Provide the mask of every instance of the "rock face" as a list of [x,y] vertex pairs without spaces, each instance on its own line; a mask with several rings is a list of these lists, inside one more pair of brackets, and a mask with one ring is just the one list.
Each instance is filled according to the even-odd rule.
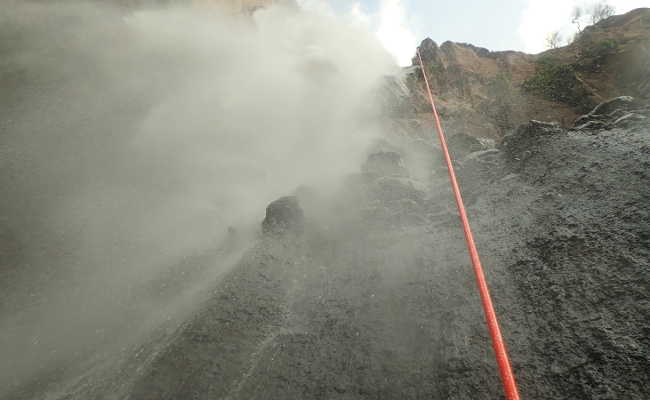
[[287,196],[274,201],[270,203],[266,210],[266,216],[262,223],[262,231],[266,234],[274,234],[299,233],[303,231],[304,225],[304,214],[296,196]]
[[[438,149],[420,136],[429,130],[417,88],[417,70],[412,67],[408,91],[396,83],[401,102],[395,112],[401,146],[371,154],[359,174],[350,179],[339,194],[328,198],[327,218],[307,220],[296,197],[283,197],[268,205],[260,237],[229,272],[211,285],[206,298],[186,321],[161,328],[144,343],[109,351],[81,364],[85,370],[73,376],[65,362],[30,381],[16,383],[3,399],[232,399],[332,399],[485,400],[502,398],[502,391],[461,228]],[[435,83],[445,117],[451,121],[450,142],[462,190],[522,398],[569,400],[617,399],[644,400],[650,398],[648,379],[650,353],[650,131],[644,81],[630,68],[629,80],[596,82],[589,79],[624,66],[610,57],[591,53],[570,69],[553,67],[542,74],[544,79],[558,75],[594,94],[569,105],[581,88],[573,85],[571,93],[553,93],[552,101],[535,81],[538,57],[517,53],[494,53],[468,45],[424,41],[423,56],[439,73]],[[647,10],[609,19],[586,32],[587,37],[625,33],[624,51],[639,43]],[[426,150],[430,180],[417,181],[408,152],[413,147]],[[213,257],[192,259],[190,263],[210,267],[216,261]],[[494,82],[496,78],[499,97],[486,96]],[[560,120],[555,123],[524,119],[531,114],[540,119]],[[311,196],[309,189],[298,190],[303,199]],[[570,50],[590,49],[577,42]],[[567,48],[548,53],[562,57]],[[498,139],[495,147],[482,137]],[[637,97],[615,97],[624,92]],[[507,70],[511,77],[498,77]]]
[[363,172],[377,177],[386,176],[408,177],[408,172],[404,166],[401,155],[399,153],[392,151],[382,151],[376,153],[370,154],[366,162],[362,167]]
[[[562,127],[570,127],[575,119],[606,99],[627,95],[646,100],[650,99],[650,19],[650,9],[644,7],[619,16],[611,17],[593,26],[586,28],[578,40],[568,46],[533,55],[516,52],[494,52],[467,44],[446,42],[439,46],[429,38],[419,46],[449,137],[461,132],[471,136],[499,139],[520,125],[532,119],[558,122]],[[410,113],[401,117],[410,119],[419,119],[429,130],[432,126],[428,103],[419,70],[409,69],[410,74],[406,81],[412,98]],[[419,66],[415,58],[412,65]]]
[[557,124],[531,120],[528,124],[520,126],[514,133],[505,137],[500,145],[500,147],[508,157],[509,160],[520,162],[524,161],[533,154],[539,151],[539,140],[545,137],[564,134],[564,132]]
[[[445,127],[449,136],[453,137],[456,133],[464,133],[471,136],[498,138],[502,136],[509,130],[528,119],[528,99],[518,89],[528,77],[534,73],[535,65],[535,56],[517,52],[493,52],[465,44],[446,42],[439,46],[429,38],[420,44],[420,50],[433,90],[438,102],[438,109],[445,122]],[[429,118],[430,106],[422,88],[421,72],[417,70],[410,76],[409,87],[414,96],[414,113],[425,120]],[[415,60],[413,65],[419,65]]]
[[[522,130],[508,141],[505,162],[511,163],[510,170],[518,174],[516,179],[492,185],[489,194],[510,187],[518,194],[512,200],[528,210],[510,215],[513,231],[508,236],[514,246],[506,264],[504,272],[517,287],[517,294],[511,301],[520,305],[519,316],[508,316],[531,325],[528,338],[515,334],[511,340],[523,344],[529,354],[521,359],[519,376],[529,397],[564,398],[570,399],[619,398],[639,399],[649,397],[649,388],[635,383],[644,381],[645,367],[650,361],[647,351],[649,344],[647,335],[649,310],[647,290],[650,255],[648,251],[650,222],[647,205],[650,194],[646,181],[650,178],[649,141],[650,126],[642,123],[633,128],[601,130],[597,136],[581,133],[568,134],[556,127],[533,124]],[[541,384],[525,383],[534,368],[542,373],[535,378],[547,383]],[[513,149],[535,149],[525,157]],[[497,197],[482,204],[489,208]],[[520,232],[521,239],[515,239],[516,232]],[[501,298],[502,305],[510,301]]]
[[[301,240],[261,240],[213,290],[213,294],[192,319],[166,338],[126,353],[135,355],[117,366],[113,375],[103,371],[95,381],[88,377],[67,388],[66,399],[107,398],[115,392],[128,399],[226,398],[231,399],[501,399],[502,391],[462,233],[443,174],[438,175],[424,198],[385,199],[369,190],[365,203],[381,203],[405,214],[410,206],[428,218],[395,220],[395,213],[375,213],[373,225],[351,220],[338,229],[307,227]],[[650,320],[650,184],[650,128],[643,122],[630,127],[601,130],[598,135],[579,131],[569,132],[554,124],[533,121],[510,135],[499,148],[470,153],[460,161],[460,184],[468,200],[468,210],[522,398],[571,400],[616,399],[644,400],[650,398],[647,376]],[[287,198],[273,203],[269,213],[273,220],[290,220],[298,214],[294,200]],[[347,208],[362,207],[343,199],[332,200]],[[356,182],[347,190],[359,190]],[[29,388],[37,393],[38,383]]]
[[470,136],[464,133],[458,133],[447,140],[448,146],[452,152],[454,157],[460,158],[471,153],[490,149],[495,147],[495,140],[485,138]]

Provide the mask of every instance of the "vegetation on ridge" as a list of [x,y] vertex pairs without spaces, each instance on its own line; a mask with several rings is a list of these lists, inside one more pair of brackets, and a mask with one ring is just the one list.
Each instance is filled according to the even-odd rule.
[[614,39],[606,39],[595,41],[587,37],[583,37],[574,45],[578,46],[576,55],[577,59],[573,62],[569,63],[551,55],[543,56],[537,60],[535,74],[523,82],[522,87],[525,91],[542,96],[550,100],[564,103],[576,107],[584,111],[594,106],[593,102],[589,98],[590,92],[579,76],[579,72],[599,72],[608,57],[617,52],[619,47],[618,41]]
[[576,66],[572,64],[562,63],[550,56],[546,56],[540,58],[537,62],[535,75],[529,78],[523,83],[522,87],[525,91],[539,95],[553,101],[561,102],[575,107],[587,109],[593,105],[589,98],[589,92],[578,78],[576,72]]

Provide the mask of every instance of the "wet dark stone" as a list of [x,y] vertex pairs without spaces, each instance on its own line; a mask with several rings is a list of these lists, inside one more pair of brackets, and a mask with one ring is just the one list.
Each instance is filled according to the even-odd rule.
[[303,231],[304,227],[304,213],[296,196],[286,196],[274,201],[270,203],[266,210],[266,216],[262,224],[262,229],[263,233],[268,234],[299,233]]
[[553,136],[567,134],[557,124],[531,120],[529,123],[521,126],[514,132],[504,138],[499,147],[504,153],[509,161],[521,161],[527,158],[539,148],[540,141]]
[[446,139],[453,158],[460,158],[475,152],[487,150],[494,147],[494,142],[490,139],[474,137],[463,133],[458,133]]
[[399,153],[391,151],[384,151],[375,153],[369,155],[367,160],[362,168],[363,172],[377,177],[388,176],[407,177],[409,176],[408,172],[404,166],[401,155]]

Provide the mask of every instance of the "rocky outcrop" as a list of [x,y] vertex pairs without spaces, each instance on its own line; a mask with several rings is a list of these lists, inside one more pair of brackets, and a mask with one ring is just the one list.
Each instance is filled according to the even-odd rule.
[[[307,228],[304,240],[269,241],[255,247],[214,289],[213,296],[192,319],[171,336],[164,352],[139,349],[132,354],[150,354],[146,363],[134,357],[119,372],[135,380],[124,399],[218,398],[249,399],[391,398],[398,399],[497,399],[503,395],[464,241],[450,193],[437,186],[421,189],[428,198],[408,195],[409,191],[396,190],[398,196],[386,198],[372,191],[372,184],[407,179],[383,177],[362,185],[355,181],[345,190],[369,189],[365,201],[379,225],[347,220],[340,228]],[[647,127],[607,129],[596,135],[580,131],[570,132],[552,123],[532,121],[509,135],[498,148],[469,153],[459,161],[459,177],[475,234],[522,398],[573,400],[610,399],[646,400],[650,395],[647,379],[650,275],[649,164],[650,132]],[[79,385],[94,389],[74,398],[101,398],[96,394],[113,393],[119,379],[103,379],[102,392],[84,379]],[[331,200],[352,207],[345,198]],[[442,172],[434,179],[447,182]]]
[[561,135],[566,133],[558,124],[532,120],[529,123],[521,126],[511,134],[505,137],[501,143],[500,146],[509,160],[520,162],[525,160],[539,150],[540,140],[545,137]]
[[367,160],[362,167],[362,171],[367,174],[377,177],[385,176],[408,177],[408,172],[404,166],[401,155],[394,151],[383,151],[375,153],[369,155]]
[[[499,140],[517,127],[532,119],[540,119],[557,122],[562,127],[571,127],[574,120],[607,99],[627,95],[646,100],[650,98],[650,8],[641,8],[622,15],[612,17],[585,29],[576,41],[568,46],[533,55],[510,51],[496,52],[466,44],[446,42],[439,46],[429,38],[420,44],[421,53],[449,137],[459,133],[477,137],[486,137]],[[419,63],[414,59],[407,82],[411,97],[411,108],[402,118],[419,119],[426,129],[432,128],[428,100],[423,89],[422,75],[417,67]]]
[[[445,172],[441,169],[440,150],[430,141],[430,121],[419,112],[426,108],[414,100],[396,123],[401,142],[372,152],[359,174],[350,179],[339,194],[326,199],[322,219],[309,214],[309,225],[297,197],[283,197],[268,205],[262,227],[264,234],[220,280],[211,274],[205,298],[185,321],[165,324],[142,344],[100,347],[97,355],[84,361],[78,374],[63,361],[56,369],[13,387],[6,399],[261,399],[498,399],[503,395],[464,240]],[[558,120],[557,115],[578,115],[576,107],[544,98],[545,93],[503,86],[497,105],[486,95],[486,76],[509,69],[520,83],[533,76],[516,69],[528,64],[536,74],[535,60],[520,53],[495,53],[468,45],[426,43],[425,58],[441,70],[436,83],[443,114],[450,122],[449,141],[470,218],[523,399],[572,400],[613,399],[644,400],[650,398],[648,375],[650,339],[650,133],[647,104],[628,97],[617,97],[586,110],[572,131],[563,128],[575,119]],[[609,66],[606,56],[602,62],[544,71],[538,84],[558,72],[588,86],[591,93],[609,93],[586,77]],[[431,179],[417,180],[411,152],[424,152]],[[628,29],[639,14],[606,20],[602,31]],[[182,261],[210,271],[218,261],[211,257],[197,257]],[[305,186],[296,191],[306,211],[316,195]],[[411,68],[411,89],[392,93],[417,95],[417,69]],[[527,121],[515,129],[517,121],[529,115],[558,122]],[[12,234],[0,233],[0,241],[12,245]],[[500,143],[495,147],[482,137],[487,135]],[[569,99],[573,93],[557,95],[556,99]],[[149,320],[135,319],[139,328]]]
[[[465,44],[446,42],[439,46],[430,39],[425,39],[419,48],[434,92],[438,102],[438,109],[445,122],[445,127],[450,137],[460,133],[480,137],[499,138],[509,130],[528,119],[526,111],[526,100],[516,88],[534,71],[534,56],[516,52],[493,52]],[[423,90],[421,74],[419,69],[412,72],[409,87],[413,94],[414,114],[425,121],[429,120],[430,106]]]
[[450,150],[452,151],[453,157],[459,158],[474,152],[484,151],[495,147],[495,141],[491,139],[480,137],[471,136],[464,133],[457,133],[456,135],[452,136],[447,140]]
[[266,216],[262,223],[262,231],[266,234],[275,234],[298,233],[302,232],[304,228],[304,213],[296,196],[287,196],[274,201],[266,208]]

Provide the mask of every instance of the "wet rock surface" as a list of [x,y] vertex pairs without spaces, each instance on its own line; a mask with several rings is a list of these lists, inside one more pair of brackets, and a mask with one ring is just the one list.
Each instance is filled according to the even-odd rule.
[[[57,398],[205,399],[500,399],[501,387],[463,237],[444,174],[440,174],[423,190],[393,190],[388,198],[372,190],[378,182],[363,176],[351,181],[333,205],[328,225],[306,217],[303,236],[265,235],[221,282],[216,282],[211,297],[191,319],[177,329],[165,332],[98,377],[79,380]],[[471,153],[459,161],[459,176],[490,286],[523,398],[586,399],[647,399],[650,395],[648,384],[650,309],[650,185],[650,128],[604,130],[597,135],[565,131],[552,124],[533,122],[519,129],[498,148]],[[351,193],[364,194],[351,203]],[[375,210],[369,224],[367,210]],[[381,180],[407,179],[385,176]]]
[[536,369],[546,384],[531,387],[530,397],[567,398],[644,398],[648,396],[648,387],[639,383],[647,378],[648,352],[648,294],[648,234],[649,230],[648,197],[650,193],[646,183],[650,175],[648,153],[648,126],[634,130],[615,129],[601,132],[599,136],[579,135],[543,136],[536,146],[539,150],[520,163],[519,178],[531,193],[522,198],[531,202],[521,218],[521,248],[509,258],[507,268],[517,288],[522,314],[514,316],[531,328],[528,332],[529,354],[523,362],[521,375],[525,375]]
[[[269,204],[251,248],[241,231],[230,230],[221,248],[185,257],[146,285],[149,313],[135,309],[128,296],[118,302],[126,324],[112,331],[93,330],[101,347],[81,346],[82,351],[66,356],[66,348],[41,346],[46,363],[25,379],[6,362],[0,398],[9,400],[164,399],[306,399],[503,399],[499,377],[441,152],[431,135],[432,125],[420,67],[412,66],[388,81],[380,94],[394,138],[375,148],[358,173],[349,177],[338,194],[325,198],[309,187],[298,188],[295,197],[283,197]],[[551,50],[540,57],[516,52],[493,52],[462,43],[423,41],[421,49],[449,136],[450,147],[503,332],[523,399],[649,399],[650,395],[650,135],[648,32],[648,8],[604,20],[571,46]],[[581,68],[579,81],[597,101],[629,92],[640,99],[617,96],[588,111],[522,90],[522,85],[537,74],[540,59],[551,55],[555,66],[575,65]],[[614,40],[619,47],[598,66],[578,57],[590,48],[583,43]],[[23,252],[11,231],[0,231],[0,264],[12,264]],[[0,311],[34,301],[29,290],[23,298],[1,293]],[[190,299],[180,311],[162,307],[164,300],[187,291]],[[333,73],[329,65],[315,62],[305,72],[325,79]],[[71,317],[55,327],[77,342],[76,321]],[[45,286],[58,275],[45,274],[27,287]],[[45,331],[24,341],[34,345],[54,332]],[[127,118],[105,127],[109,135],[128,123]],[[546,118],[560,123],[533,121],[529,118]],[[84,309],[85,304],[70,304],[71,309]]]
[[490,149],[495,147],[495,143],[492,139],[470,136],[463,133],[458,133],[448,138],[448,145],[454,156],[459,157],[465,156],[471,153]]
[[385,176],[408,177],[409,174],[403,163],[401,155],[394,151],[381,151],[369,155],[367,160],[362,167],[363,172],[370,175],[378,177]]

